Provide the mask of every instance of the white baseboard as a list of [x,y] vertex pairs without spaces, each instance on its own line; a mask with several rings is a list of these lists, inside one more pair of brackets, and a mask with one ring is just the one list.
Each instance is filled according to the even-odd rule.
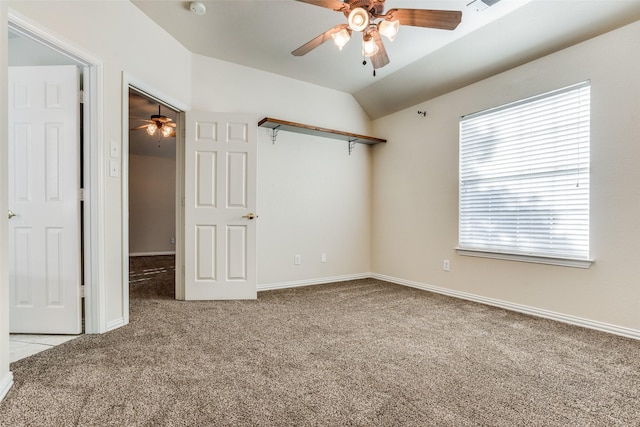
[[130,253],[129,256],[132,257],[152,256],[169,255],[175,255],[175,251],[163,251],[165,252],[159,251],[161,252],[144,252]]
[[372,274],[371,277],[381,280],[453,297],[480,303],[530,315],[596,330],[630,338],[640,340],[640,330],[633,329],[582,318],[565,314],[523,305],[453,290],[383,275],[379,274]]
[[13,376],[12,372],[7,372],[4,377],[0,380],[0,401],[2,401],[11,388],[14,382],[13,380]]
[[125,322],[124,318],[118,318],[107,322],[106,329],[105,333],[106,332],[113,330],[126,325],[128,323],[126,322]]
[[263,291],[298,287],[330,283],[353,280],[364,279],[373,277],[371,273],[361,273],[359,274],[347,275],[304,280],[287,282],[257,285],[257,291]]

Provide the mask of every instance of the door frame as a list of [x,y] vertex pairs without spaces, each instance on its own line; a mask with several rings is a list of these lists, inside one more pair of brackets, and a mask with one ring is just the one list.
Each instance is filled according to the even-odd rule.
[[84,312],[85,334],[103,333],[107,331],[106,312],[106,290],[104,284],[104,266],[99,262],[104,252],[104,219],[101,211],[104,206],[103,173],[104,156],[102,151],[103,119],[102,103],[103,97],[103,64],[100,59],[85,51],[9,9],[8,14],[8,29],[58,52],[66,56],[83,69],[83,90],[84,94],[83,105],[83,159],[84,202],[82,212],[84,220],[83,233],[83,250]]
[[129,124],[129,89],[134,90],[167,106],[178,112],[176,123],[176,177],[175,181],[176,189],[175,207],[176,211],[175,238],[175,291],[176,299],[184,300],[184,178],[184,112],[189,110],[189,106],[178,99],[174,98],[151,86],[127,72],[123,71],[122,76],[122,139],[122,168],[121,172],[122,182],[121,192],[122,196],[122,285],[124,324],[129,323],[129,128],[123,124]]

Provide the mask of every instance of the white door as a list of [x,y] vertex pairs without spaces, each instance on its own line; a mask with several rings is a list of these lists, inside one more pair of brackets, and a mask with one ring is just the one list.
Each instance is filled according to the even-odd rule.
[[80,204],[79,199],[80,177],[79,74],[77,66],[43,66],[39,67],[9,67],[9,219],[10,331],[18,333],[40,333],[81,334]]
[[236,114],[188,112],[186,116],[185,153],[185,300],[252,299],[257,298],[256,283],[256,187],[257,116],[249,114]]

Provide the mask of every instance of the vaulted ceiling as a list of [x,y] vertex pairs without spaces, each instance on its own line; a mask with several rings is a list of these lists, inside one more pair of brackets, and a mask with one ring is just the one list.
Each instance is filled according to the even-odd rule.
[[385,9],[398,8],[457,10],[462,12],[462,23],[454,31],[402,26],[394,43],[383,39],[391,62],[373,75],[371,65],[362,65],[361,42],[355,34],[341,52],[329,41],[304,56],[294,57],[290,52],[332,27],[346,21],[342,13],[296,0],[200,0],[207,8],[205,15],[198,16],[190,11],[190,1],[168,1],[130,0],[139,8],[192,52],[350,93],[351,93],[372,120],[456,89],[640,19],[640,0],[387,0]]

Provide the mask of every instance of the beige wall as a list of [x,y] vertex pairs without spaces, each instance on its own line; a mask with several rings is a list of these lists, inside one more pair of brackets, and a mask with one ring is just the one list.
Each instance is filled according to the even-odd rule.
[[[280,131],[274,144],[267,129],[258,128],[258,162],[257,213],[259,217],[257,231],[258,286],[262,287],[296,283],[319,282],[326,278],[345,278],[370,272],[370,147],[358,145],[349,157],[346,142]],[[193,93],[192,106],[195,110],[257,113],[257,118],[270,117],[364,134],[369,132],[369,120],[350,95],[275,75],[201,56],[193,55]],[[294,265],[294,257],[298,253],[302,258],[301,266]],[[321,253],[327,253],[327,263],[321,263]]]
[[131,154],[129,158],[129,253],[135,255],[148,255],[175,252],[175,245],[169,241],[176,236],[175,214],[176,204],[175,186],[176,182],[176,157],[165,157]]
[[[637,75],[640,68],[640,56],[635,53],[640,42],[640,22],[631,25],[403,111],[378,120],[374,123],[376,134],[389,140],[387,146],[376,146],[373,158],[373,271],[386,276],[537,309],[630,329],[640,337],[640,273],[635,250],[640,242],[640,126],[640,82]],[[455,251],[458,229],[458,120],[460,116],[582,81],[591,80],[592,105],[591,162],[591,254],[595,262],[589,270],[518,262],[458,256]],[[442,270],[443,259],[451,259],[451,272]],[[417,109],[427,109],[426,119],[416,114]]]

